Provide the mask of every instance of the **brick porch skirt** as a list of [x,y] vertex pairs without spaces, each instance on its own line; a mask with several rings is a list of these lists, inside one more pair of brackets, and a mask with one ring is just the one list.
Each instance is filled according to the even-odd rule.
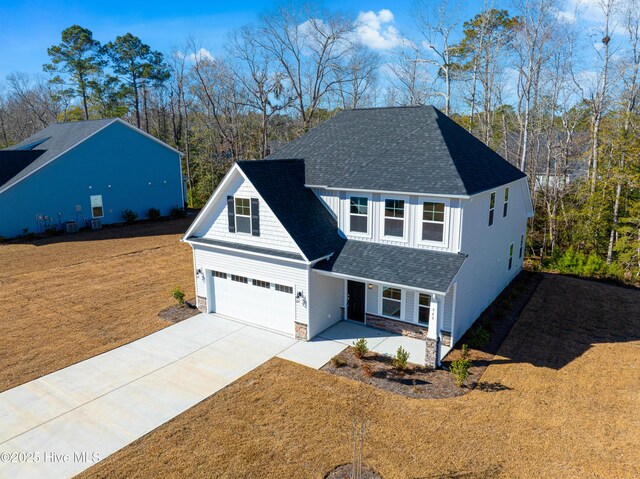
[[198,310],[202,312],[207,312],[207,301],[205,297],[200,296],[196,296],[196,305]]

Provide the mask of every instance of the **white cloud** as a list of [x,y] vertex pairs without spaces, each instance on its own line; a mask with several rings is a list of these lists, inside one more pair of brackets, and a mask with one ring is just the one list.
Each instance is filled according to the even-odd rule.
[[192,62],[206,60],[212,61],[214,58],[210,52],[206,49],[204,48],[200,48],[197,52],[187,55],[187,59]]
[[574,11],[566,10],[556,10],[553,12],[555,17],[560,21],[564,23],[572,24],[576,22],[576,15]]
[[375,50],[387,50],[404,45],[407,41],[393,25],[394,17],[393,13],[387,9],[383,9],[376,13],[375,11],[360,12],[357,18],[356,24],[356,31],[358,38],[362,43]]

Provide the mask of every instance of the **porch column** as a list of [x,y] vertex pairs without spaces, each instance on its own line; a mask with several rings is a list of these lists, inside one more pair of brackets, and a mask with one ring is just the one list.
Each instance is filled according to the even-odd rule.
[[443,298],[439,295],[432,295],[432,300],[430,306],[430,312],[428,330],[426,341],[425,362],[427,367],[436,368],[439,364],[439,341],[440,325],[442,324]]

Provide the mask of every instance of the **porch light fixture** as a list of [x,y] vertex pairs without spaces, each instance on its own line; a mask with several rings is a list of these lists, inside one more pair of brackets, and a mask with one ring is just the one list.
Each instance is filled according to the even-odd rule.
[[203,273],[201,268],[198,268],[196,271],[196,277],[201,277],[199,276],[203,275]]
[[373,285],[372,283],[368,283],[368,289],[373,289]]

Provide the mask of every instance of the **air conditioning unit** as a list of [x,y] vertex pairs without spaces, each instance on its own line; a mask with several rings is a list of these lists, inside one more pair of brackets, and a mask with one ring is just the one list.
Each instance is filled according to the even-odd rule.
[[92,219],[91,222],[91,229],[94,230],[98,230],[102,228],[102,226],[101,219]]
[[74,221],[69,221],[64,223],[64,229],[66,234],[73,234],[78,232],[78,224]]

